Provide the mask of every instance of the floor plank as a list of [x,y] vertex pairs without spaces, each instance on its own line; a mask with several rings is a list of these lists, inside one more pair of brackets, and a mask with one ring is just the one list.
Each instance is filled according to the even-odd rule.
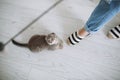
[[0,31],[0,37],[1,41],[5,43],[6,42],[12,37],[20,31],[36,18],[46,10],[58,0],[43,0],[41,3],[41,0],[40,1],[38,0],[30,0],[28,3],[28,0],[24,1],[25,0],[18,0],[20,1],[14,0],[10,0],[12,1],[6,0],[1,0],[0,3],[0,26],[1,24]]

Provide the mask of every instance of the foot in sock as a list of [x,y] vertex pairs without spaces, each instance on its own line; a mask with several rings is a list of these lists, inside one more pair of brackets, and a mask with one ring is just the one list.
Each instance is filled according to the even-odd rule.
[[116,39],[120,38],[120,25],[117,26],[113,28],[108,32],[107,37],[111,39]]
[[73,33],[69,36],[67,40],[67,44],[70,45],[70,44],[75,45],[75,44],[80,42],[82,39],[88,35],[90,34],[83,28],[82,29]]

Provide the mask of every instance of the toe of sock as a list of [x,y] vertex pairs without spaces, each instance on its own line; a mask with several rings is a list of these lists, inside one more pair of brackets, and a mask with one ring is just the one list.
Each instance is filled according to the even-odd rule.
[[109,33],[108,32],[107,37],[110,39],[114,39],[114,37]]

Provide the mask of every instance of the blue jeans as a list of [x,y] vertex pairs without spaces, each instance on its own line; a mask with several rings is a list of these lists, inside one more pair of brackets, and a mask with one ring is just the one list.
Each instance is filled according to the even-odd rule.
[[111,20],[119,11],[120,13],[120,0],[101,0],[98,5],[92,13],[90,17],[86,23],[85,26],[85,30],[88,32],[95,32],[99,30],[100,28],[104,26],[104,24]]

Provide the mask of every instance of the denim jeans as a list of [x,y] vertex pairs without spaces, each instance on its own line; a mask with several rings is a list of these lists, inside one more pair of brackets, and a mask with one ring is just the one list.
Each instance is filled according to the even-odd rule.
[[99,30],[100,28],[104,26],[104,24],[105,24],[109,21],[119,12],[120,12],[120,0],[101,0],[98,5],[94,10],[88,20],[85,25],[85,28],[87,32],[95,32]]

